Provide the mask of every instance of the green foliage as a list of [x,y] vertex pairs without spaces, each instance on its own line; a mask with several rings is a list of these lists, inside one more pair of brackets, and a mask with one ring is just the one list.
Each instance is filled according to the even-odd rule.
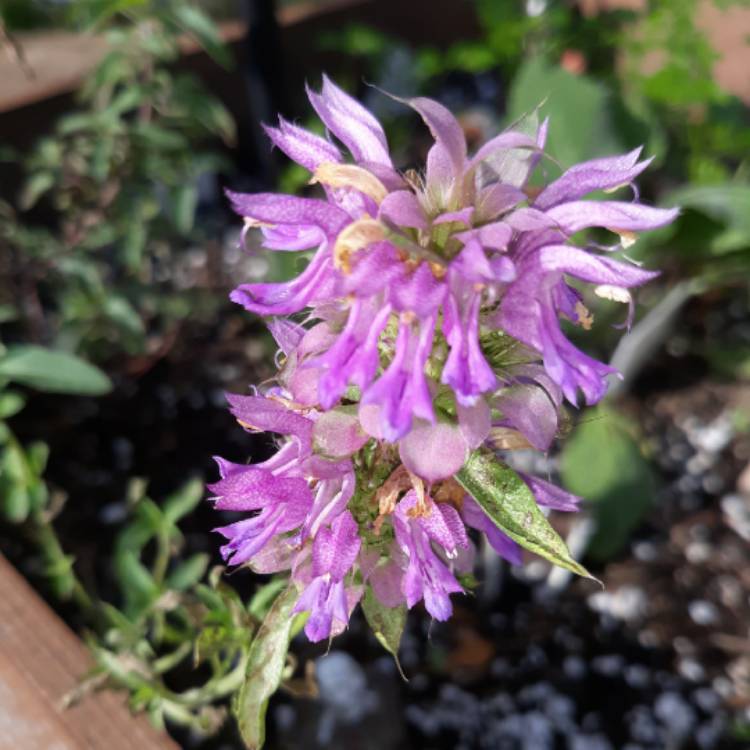
[[561,459],[562,479],[567,488],[592,503],[597,521],[597,530],[590,543],[589,554],[596,559],[605,560],[617,554],[624,547],[633,531],[654,503],[655,482],[651,468],[638,443],[632,436],[633,428],[623,417],[611,412],[602,410],[580,423],[570,438],[564,443]]
[[531,58],[523,64],[515,77],[509,94],[508,117],[513,121],[533,110],[542,102],[539,117],[550,116],[554,124],[549,133],[547,148],[554,157],[565,168],[584,160],[620,151],[623,147],[613,127],[613,119],[606,88],[600,83],[585,76],[576,76],[558,67],[552,67],[539,58]]
[[[177,288],[174,278],[183,251],[208,239],[195,222],[199,176],[226,166],[224,160],[200,145],[219,138],[230,144],[235,138],[234,122],[225,108],[192,75],[176,72],[173,66],[180,53],[180,35],[190,35],[224,66],[232,62],[211,19],[195,5],[174,0],[90,0],[70,6],[74,23],[109,35],[109,51],[78,92],[79,108],[61,118],[20,165],[27,176],[15,207],[0,203],[0,242],[7,245],[19,286],[46,300],[43,308],[35,313],[38,320],[25,326],[35,337],[98,359],[122,353],[139,354],[147,347],[147,337],[167,333],[191,309],[196,316],[207,307],[199,292]],[[55,219],[41,227],[32,224],[25,213],[40,203],[55,211]],[[23,307],[22,324],[28,321]]]
[[739,251],[750,249],[750,183],[727,183],[718,185],[692,186],[682,188],[670,193],[666,199],[669,204],[696,211],[703,214],[722,227],[705,244],[705,249],[713,256],[723,256]]
[[397,659],[400,642],[406,622],[408,612],[405,604],[392,608],[386,607],[378,600],[369,584],[365,591],[362,601],[362,609],[367,622],[379,643],[391,654]]
[[479,504],[500,530],[525,548],[559,566],[585,577],[592,577],[581,565],[571,558],[566,546],[539,508],[531,491],[519,475],[489,452],[481,450],[474,452],[456,476],[460,484]]
[[244,682],[236,697],[234,708],[243,740],[249,750],[259,750],[265,742],[265,716],[269,700],[283,679],[290,640],[303,624],[305,619],[292,613],[298,594],[296,588],[291,585],[278,595],[253,639],[247,660]]
[[109,392],[112,387],[111,381],[100,369],[76,356],[60,351],[55,351],[34,345],[14,345],[7,348],[0,356],[0,378],[43,391],[53,393],[88,395],[101,395]]
[[[299,618],[274,618],[281,601],[293,604],[297,594],[293,588],[278,596],[286,582],[273,580],[258,589],[247,606],[236,591],[224,582],[222,567],[208,571],[209,555],[199,552],[183,558],[184,539],[177,522],[192,511],[203,495],[202,483],[193,479],[160,504],[147,497],[143,481],[133,481],[129,491],[130,519],[117,536],[112,564],[119,591],[117,603],[102,601],[91,595],[76,574],[73,558],[63,552],[52,522],[62,503],[48,491],[42,476],[47,454],[45,446],[38,444],[23,449],[7,430],[0,435],[0,510],[5,521],[15,524],[37,546],[44,563],[43,572],[52,591],[62,599],[73,599],[90,627],[88,641],[97,665],[69,699],[77,700],[90,689],[104,685],[128,692],[131,709],[147,712],[152,722],[163,729],[166,719],[204,735],[218,730],[226,716],[225,702],[244,685],[246,673],[259,668],[259,675],[269,676],[266,663],[252,658],[269,638],[276,644],[273,681],[254,680],[244,694],[247,705],[264,690],[269,696],[289,674],[286,655],[289,639],[304,622]],[[183,683],[186,668],[193,684],[176,691],[175,673]],[[281,623],[284,636],[278,643],[268,629]],[[0,407],[14,406],[8,398],[0,398]],[[266,630],[253,635],[264,619]]]

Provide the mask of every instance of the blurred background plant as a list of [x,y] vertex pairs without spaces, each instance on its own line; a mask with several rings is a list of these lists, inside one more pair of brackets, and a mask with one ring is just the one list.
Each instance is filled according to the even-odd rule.
[[[577,737],[600,738],[599,747],[741,748],[748,729],[750,659],[727,634],[746,643],[750,475],[740,474],[750,460],[750,286],[750,128],[747,49],[729,53],[718,31],[742,34],[741,0],[463,0],[450,3],[276,3],[280,26],[260,27],[273,3],[158,0],[2,1],[3,46],[23,55],[24,30],[46,28],[107,34],[108,48],[59,121],[31,128],[42,135],[31,149],[2,149],[3,165],[23,177],[19,189],[0,202],[0,333],[0,502],[3,551],[65,602],[61,610],[74,625],[88,628],[98,666],[77,695],[106,682],[130,692],[132,707],[147,710],[157,724],[189,726],[185,747],[210,747],[197,737],[218,729],[230,695],[251,675],[237,705],[246,737],[260,727],[268,698],[282,677],[293,692],[311,693],[308,679],[277,642],[278,669],[269,676],[253,660],[251,641],[264,616],[290,619],[280,583],[245,573],[223,580],[197,483],[183,484],[186,476],[208,477],[212,451],[242,460],[268,450],[264,444],[235,441],[219,388],[241,390],[268,375],[269,342],[248,318],[227,313],[228,275],[288,277],[294,269],[257,251],[242,261],[218,192],[219,183],[307,192],[308,173],[286,164],[276,172],[262,144],[252,171],[238,155],[235,119],[238,101],[249,100],[254,122],[280,107],[284,116],[316,128],[301,98],[303,75],[314,86],[322,67],[385,120],[398,166],[421,163],[427,142],[411,117],[377,90],[435,96],[459,114],[470,143],[477,144],[539,105],[551,119],[547,179],[578,161],[643,145],[655,162],[639,186],[648,202],[683,207],[678,223],[629,247],[630,256],[664,272],[642,295],[634,329],[613,358],[625,376],[603,408],[572,417],[557,452],[541,459],[518,453],[518,467],[558,476],[588,503],[578,520],[553,519],[572,547],[611,588],[598,596],[534,563],[512,574],[483,554],[480,595],[464,604],[456,625],[434,627],[426,646],[427,619],[411,617],[400,658],[412,681],[407,687],[381,661],[357,624],[335,646],[356,653],[386,710],[394,694],[410,706],[379,717],[356,664],[334,669],[314,649],[323,708],[283,700],[271,725],[277,747],[294,747],[298,734],[327,747],[352,747],[353,738],[330,729],[371,718],[376,747],[453,747],[534,737],[535,747],[579,747]],[[231,93],[209,90],[180,61],[185,49],[198,44],[231,78]],[[217,21],[241,16],[248,25],[248,47],[238,69]],[[597,304],[597,324],[583,346],[612,351],[618,312]],[[161,504],[151,501],[134,476],[149,476]],[[576,701],[563,719],[547,710],[564,699]],[[615,655],[623,662],[608,674],[596,661]],[[716,74],[733,53],[735,73]],[[631,665],[643,669],[642,682],[628,676]],[[528,645],[529,622],[534,623],[536,650]],[[606,694],[616,716],[595,697]],[[536,726],[549,713],[547,735]]]
[[[184,268],[191,245],[211,246],[211,228],[195,222],[200,190],[216,190],[210,178],[232,165],[206,141],[218,137],[230,146],[235,138],[234,122],[223,104],[203,88],[194,76],[172,68],[188,38],[196,40],[221,66],[233,62],[213,22],[199,7],[181,2],[129,2],[72,2],[65,17],[55,5],[38,4],[40,9],[49,7],[52,19],[66,18],[75,28],[106,33],[109,50],[78,91],[76,108],[61,118],[27,155],[3,154],[6,160],[19,158],[25,179],[16,205],[0,203],[2,240],[9,252],[8,263],[16,300],[24,308],[20,320],[30,341],[49,342],[101,361],[119,354],[137,355],[159,347],[175,335],[175,327],[188,316],[210,316],[217,307],[213,290],[192,289]],[[11,4],[10,17],[15,18],[22,9]],[[30,210],[39,206],[40,222]]]

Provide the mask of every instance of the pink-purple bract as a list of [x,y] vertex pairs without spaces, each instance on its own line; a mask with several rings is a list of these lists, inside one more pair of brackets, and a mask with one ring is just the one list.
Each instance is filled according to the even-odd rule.
[[[279,453],[264,463],[243,467],[219,460],[221,480],[212,486],[217,508],[255,512],[254,516],[219,529],[229,542],[221,549],[229,564],[247,564],[261,572],[288,570],[301,591],[296,610],[311,612],[305,631],[313,641],[341,632],[367,585],[385,608],[424,602],[432,617],[442,620],[451,616],[450,594],[463,590],[456,575],[470,569],[473,546],[465,528],[480,530],[499,555],[519,564],[520,548],[454,480],[472,452],[488,447],[548,449],[556,435],[562,402],[595,404],[605,395],[612,368],[581,351],[563,334],[561,319],[587,330],[593,322],[580,287],[589,283],[598,297],[628,304],[627,323],[632,319],[632,290],[657,274],[611,256],[633,241],[636,233],[669,224],[677,213],[632,201],[582,200],[587,193],[628,187],[651,161],[640,159],[641,150],[578,164],[544,187],[531,180],[543,159],[548,122],[503,131],[470,156],[460,123],[442,104],[422,97],[402,101],[418,113],[434,138],[423,171],[400,172],[393,164],[383,127],[362,105],[324,77],[322,91],[307,94],[330,137],[323,138],[286,121],[265,129],[274,145],[311,172],[311,181],[321,186],[322,198],[272,194],[228,194],[234,208],[244,219],[247,230],[259,227],[267,250],[312,254],[304,271],[290,282],[242,284],[230,296],[249,311],[266,317],[284,358],[275,386],[256,396],[230,396],[232,412],[246,429],[280,434]],[[522,476],[540,506],[574,511],[578,499],[541,479]],[[593,227],[609,230],[621,239],[611,246],[581,244],[581,233]]]

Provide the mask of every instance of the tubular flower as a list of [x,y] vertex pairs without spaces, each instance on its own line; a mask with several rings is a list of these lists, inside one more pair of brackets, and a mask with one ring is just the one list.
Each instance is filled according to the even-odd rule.
[[[633,316],[631,291],[656,275],[612,254],[633,242],[635,233],[666,225],[677,212],[616,200],[582,201],[589,192],[630,186],[651,161],[634,152],[575,165],[540,190],[529,182],[543,155],[548,123],[524,124],[499,134],[470,156],[459,121],[441,104],[426,98],[402,100],[422,117],[433,138],[423,171],[400,173],[393,165],[383,127],[363,106],[325,78],[321,92],[308,91],[309,100],[329,133],[326,139],[283,120],[265,130],[273,144],[306,169],[322,194],[317,198],[272,194],[228,194],[247,230],[258,228],[268,250],[309,254],[306,269],[289,282],[241,284],[230,297],[250,311],[265,317],[279,347],[277,379],[254,396],[229,396],[231,411],[245,430],[279,434],[278,453],[263,463],[239,466],[218,458],[221,479],[211,486],[216,508],[252,514],[217,530],[228,540],[221,552],[230,564],[247,564],[260,573],[287,570],[299,593],[295,611],[309,613],[305,631],[312,641],[340,633],[358,601],[369,589],[382,608],[412,607],[420,600],[439,621],[451,616],[450,594],[463,591],[462,576],[473,560],[472,530],[512,564],[521,563],[521,545],[584,575],[538,508],[574,512],[580,499],[543,480],[515,472],[500,461],[502,452],[518,449],[548,450],[557,435],[562,402],[594,404],[604,396],[612,368],[579,350],[563,333],[561,320],[588,330],[594,322],[579,288],[589,283],[598,297],[628,304],[627,325]],[[620,238],[612,247],[581,243],[580,233],[591,228],[607,229]]]

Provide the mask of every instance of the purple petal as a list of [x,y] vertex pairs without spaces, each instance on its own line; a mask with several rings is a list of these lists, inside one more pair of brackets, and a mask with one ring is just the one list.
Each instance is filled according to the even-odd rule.
[[468,456],[468,445],[460,429],[456,426],[443,423],[431,424],[427,422],[417,421],[411,430],[399,443],[399,452],[402,462],[410,472],[429,482],[435,482],[452,476],[461,469]]
[[358,162],[372,162],[392,167],[385,135],[378,121],[368,110],[325,77],[320,95],[307,89],[308,97],[313,107],[324,124],[349,150]]
[[291,569],[294,561],[299,552],[296,546],[291,543],[291,538],[286,536],[277,536],[272,539],[258,552],[254,555],[251,564],[252,570],[259,574],[270,574]]
[[532,150],[537,149],[537,143],[535,139],[528,135],[514,131],[506,131],[496,136],[482,146],[471,159],[468,166],[469,170],[476,168],[480,163],[497,154],[497,152],[524,148]]
[[519,474],[531,490],[540,506],[559,511],[578,511],[581,498],[570,493],[557,486],[533,476],[523,473]]
[[299,226],[317,226],[329,236],[334,237],[351,221],[351,217],[340,208],[330,203],[316,199],[269,193],[242,194],[227,190],[226,192],[236,213],[242,216],[262,223]]
[[520,431],[537,450],[546,451],[554,439],[557,432],[558,421],[557,408],[548,395],[541,387],[529,385],[518,385],[508,388],[502,389],[493,401],[493,405],[502,412],[502,423]]
[[567,234],[573,234],[590,227],[603,227],[615,230],[636,231],[644,231],[654,229],[671,223],[679,213],[679,209],[661,209],[634,203],[611,201],[575,201],[555,206],[547,211],[546,215],[557,224]]
[[547,209],[564,201],[574,201],[595,190],[607,190],[631,183],[652,162],[652,158],[636,163],[643,147],[639,148],[620,156],[596,159],[578,164],[569,169],[559,178],[547,186],[534,200],[534,206],[542,210]]
[[215,507],[224,510],[254,510],[284,502],[293,496],[301,502],[312,502],[312,494],[305,480],[300,478],[291,478],[275,476],[271,472],[251,466],[232,464],[223,460],[221,465],[223,477],[218,482],[208,485],[208,489],[214,494]]
[[495,280],[494,271],[488,260],[478,239],[470,239],[459,254],[451,261],[450,266],[451,272],[457,273],[464,279],[473,283],[491,282]]
[[387,195],[381,203],[379,216],[397,226],[423,229],[427,229],[428,225],[427,219],[421,206],[413,192],[406,190],[400,190]]
[[538,255],[539,263],[544,270],[551,271],[561,271],[587,282],[598,284],[605,284],[623,287],[637,286],[646,283],[659,275],[657,272],[643,270],[633,265],[616,261],[606,257],[597,256],[579,248],[567,245],[550,245],[541,249]]
[[360,298],[371,297],[399,282],[406,277],[406,269],[398,254],[395,246],[389,242],[383,241],[370,244],[365,251],[354,255],[353,262],[353,269],[344,277],[342,291],[346,294],[354,294]]
[[313,173],[322,163],[331,162],[341,162],[341,156],[339,150],[330,142],[304,129],[290,123],[279,117],[279,128],[264,126],[265,131],[273,143],[289,157]]
[[362,430],[356,413],[349,413],[338,409],[321,414],[315,422],[312,433],[314,449],[326,456],[338,458],[347,457],[355,453],[370,439]]
[[[456,557],[458,549],[468,549],[470,544],[464,523],[458,512],[453,506],[446,503],[435,504],[432,516],[439,514],[442,519],[440,525],[430,518],[422,519],[422,527],[431,538],[443,547],[446,552],[452,557]],[[441,535],[443,527],[449,532],[446,541],[450,540],[450,546],[446,545],[434,532],[439,528]]]
[[608,385],[607,377],[617,370],[588,356],[575,347],[562,333],[556,317],[551,309],[545,307],[542,311],[542,322],[540,329],[544,366],[550,375],[560,386],[567,399],[573,404],[577,404],[576,388],[580,388],[583,392],[588,406],[597,403],[606,393]]
[[310,444],[313,422],[290,410],[279,402],[260,396],[244,396],[236,394],[226,393],[225,396],[230,405],[230,411],[238,420],[256,430],[273,432],[286,435],[296,435],[305,446]]
[[558,407],[561,405],[563,397],[559,387],[549,376],[545,369],[541,365],[533,363],[512,366],[509,371],[512,377],[513,382],[517,382],[523,384],[536,384],[545,390],[552,402]]
[[489,406],[484,399],[480,399],[472,406],[465,406],[461,403],[457,403],[457,413],[459,426],[470,450],[476,449],[484,442],[488,435],[491,425],[491,418]]
[[291,251],[298,251],[310,249],[319,246],[325,239],[325,233],[317,226],[306,226],[281,225],[272,227],[260,226],[264,238],[263,247],[274,250]]
[[441,146],[451,163],[454,180],[462,175],[465,167],[467,149],[463,130],[458,122],[451,112],[441,104],[434,100],[422,97],[402,100],[418,112],[428,127],[437,144]]
[[356,481],[350,466],[349,472],[340,477],[327,478],[317,484],[315,491],[315,495],[311,509],[300,533],[300,542],[304,542],[308,538],[317,536],[322,526],[329,524],[345,510],[354,493]]
[[407,433],[411,426],[413,416],[432,422],[434,418],[432,398],[424,371],[426,361],[431,351],[435,320],[434,316],[420,324],[418,332],[414,331],[411,322],[401,321],[393,359],[385,371],[362,395],[361,405],[378,405],[381,422],[379,431],[386,440],[393,442]]
[[274,283],[242,284],[230,294],[230,299],[250,311],[262,315],[286,315],[298,312],[318,298],[326,298],[326,293],[332,291],[335,276],[329,248],[324,244],[301,274],[290,282]]
[[468,495],[463,498],[461,513],[466,524],[485,534],[489,543],[498,554],[512,564],[519,566],[522,562],[522,550],[518,544],[499,529],[474,499]]
[[389,300],[396,310],[402,312],[414,312],[418,318],[426,318],[435,313],[444,300],[447,289],[446,284],[435,277],[427,262],[422,262],[413,272],[400,278],[392,284],[389,293]]
[[299,345],[307,330],[300,325],[286,318],[280,317],[274,317],[266,321],[266,324],[280,350],[288,357]]
[[348,573],[352,567],[359,553],[361,542],[356,522],[349,511],[343,511],[333,522],[329,528],[323,527],[318,531],[313,544],[313,575],[317,576],[330,575],[332,581],[341,581]]
[[[454,389],[457,400],[466,405],[472,405],[482,393],[494,389],[497,381],[496,377],[481,351],[478,339],[478,318],[482,295],[474,292],[467,303],[465,300],[457,301],[455,293],[450,295],[444,309],[443,330],[450,347],[450,352],[444,366],[440,381],[449,385]],[[460,309],[459,304],[465,309]]]
[[508,246],[513,234],[513,230],[511,226],[503,222],[495,222],[474,230],[470,230],[466,232],[457,233],[455,237],[466,244],[472,239],[476,239],[483,247],[492,249],[503,250]]
[[535,208],[527,207],[522,207],[505,216],[503,221],[518,232],[527,232],[550,228],[556,226],[555,221],[546,213]]
[[453,163],[449,153],[442,143],[436,142],[429,150],[427,157],[425,179],[433,194],[437,198],[440,206],[449,202],[449,191],[454,182],[455,173]]
[[322,369],[324,373],[319,382],[319,391],[320,403],[325,409],[329,409],[339,400],[349,382],[354,382],[361,388],[367,387],[376,373],[379,363],[378,340],[391,312],[389,304],[384,306],[375,314],[373,310],[373,299],[365,302],[355,299],[351,306],[347,324],[333,345],[322,355],[312,360],[309,364]]
[[432,222],[433,225],[437,225],[456,222],[465,224],[466,226],[470,226],[472,216],[475,210],[473,206],[470,206],[459,210],[443,213],[437,216]]
[[483,188],[480,192],[477,201],[477,212],[479,220],[483,222],[494,218],[508,211],[527,199],[526,194],[515,186],[499,182]]
[[373,592],[380,603],[387,607],[392,608],[399,606],[405,602],[405,597],[402,589],[404,574],[404,570],[392,560],[389,560],[377,566],[372,573],[369,581],[372,588]]

